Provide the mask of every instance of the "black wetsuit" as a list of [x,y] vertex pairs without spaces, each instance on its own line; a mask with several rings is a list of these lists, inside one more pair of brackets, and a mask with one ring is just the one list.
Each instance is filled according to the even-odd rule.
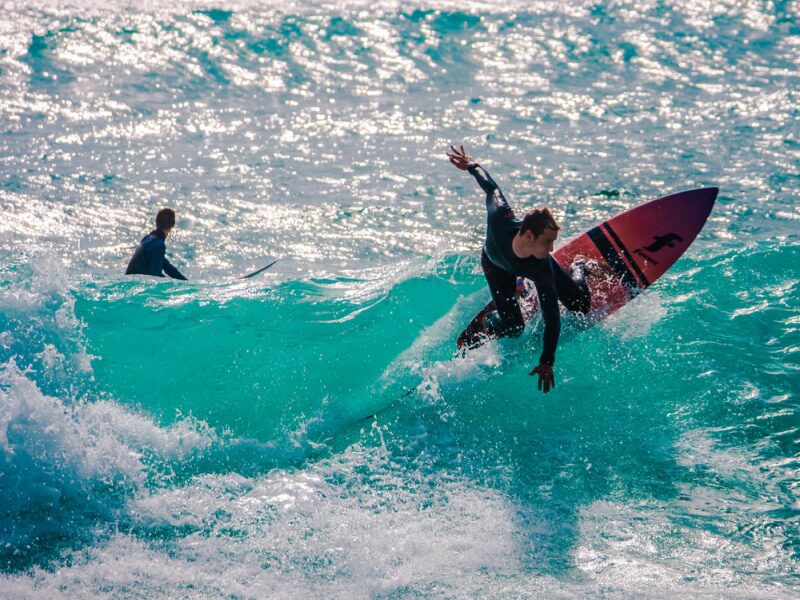
[[481,259],[481,263],[502,324],[497,334],[503,336],[520,335],[524,328],[524,321],[516,297],[516,276],[523,276],[535,284],[544,322],[544,342],[540,362],[553,365],[560,332],[559,300],[571,311],[586,313],[590,306],[590,292],[585,282],[576,282],[552,256],[542,259],[532,257],[521,259],[513,252],[512,241],[521,228],[522,220],[516,217],[498,186],[483,168],[476,164],[469,167],[469,171],[476,179],[486,194],[487,216],[487,233]]
[[156,229],[144,237],[135,251],[126,269],[126,275],[139,274],[163,277],[163,273],[172,278],[182,280],[187,280],[165,257],[166,249],[165,240],[167,236],[160,230]]

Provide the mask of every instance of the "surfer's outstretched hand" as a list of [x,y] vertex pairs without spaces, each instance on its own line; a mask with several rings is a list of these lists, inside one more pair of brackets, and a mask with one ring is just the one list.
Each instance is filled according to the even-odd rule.
[[555,383],[553,370],[552,366],[545,363],[541,363],[529,373],[530,375],[539,374],[538,389],[543,391],[545,393],[549,392],[550,388],[555,388]]
[[461,170],[467,170],[474,162],[462,145],[457,150],[452,144],[450,147],[451,151],[447,155],[451,163]]

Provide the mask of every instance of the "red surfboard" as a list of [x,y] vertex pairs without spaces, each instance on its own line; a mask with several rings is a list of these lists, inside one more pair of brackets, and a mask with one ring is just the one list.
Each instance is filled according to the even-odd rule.
[[[590,266],[587,277],[592,299],[590,315],[594,324],[620,308],[652,284],[672,266],[691,244],[704,226],[717,197],[718,188],[712,187],[687,191],[660,198],[635,207],[604,222],[573,239],[553,253],[552,257],[568,270],[576,257],[584,257]],[[459,336],[457,342],[459,348],[475,348],[495,336],[485,317],[496,308],[491,301],[476,316]],[[524,286],[518,286],[518,300],[526,323],[538,312],[538,299],[532,282],[524,279]]]

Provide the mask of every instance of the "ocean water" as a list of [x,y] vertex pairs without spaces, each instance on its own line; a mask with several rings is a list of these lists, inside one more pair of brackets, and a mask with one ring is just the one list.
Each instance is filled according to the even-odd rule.
[[[669,597],[794,598],[800,594],[800,9],[798,1],[679,1],[335,2],[10,0],[0,6],[0,596],[4,598],[498,598]],[[599,326],[587,330],[567,316],[558,353],[555,390],[543,396],[528,375],[541,345],[541,325],[458,358],[454,338],[488,298],[478,261],[485,220],[482,194],[469,176],[451,167],[444,155],[450,143],[463,143],[496,178],[516,208],[548,204],[563,222],[563,240],[626,208],[671,192],[715,184],[722,191],[707,226],[684,257],[652,288]],[[168,241],[169,255],[190,283],[122,276],[127,260],[163,205],[176,208],[179,223]],[[274,258],[278,264],[254,279],[235,279]]]

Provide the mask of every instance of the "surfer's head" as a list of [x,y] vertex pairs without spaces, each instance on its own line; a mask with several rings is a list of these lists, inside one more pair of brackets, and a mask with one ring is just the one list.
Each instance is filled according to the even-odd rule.
[[522,239],[527,251],[533,256],[540,259],[546,258],[553,250],[553,245],[557,238],[560,227],[550,211],[546,206],[542,208],[529,211],[524,217],[519,234]]
[[158,212],[155,220],[156,228],[167,234],[175,225],[175,210],[168,208],[163,208]]

